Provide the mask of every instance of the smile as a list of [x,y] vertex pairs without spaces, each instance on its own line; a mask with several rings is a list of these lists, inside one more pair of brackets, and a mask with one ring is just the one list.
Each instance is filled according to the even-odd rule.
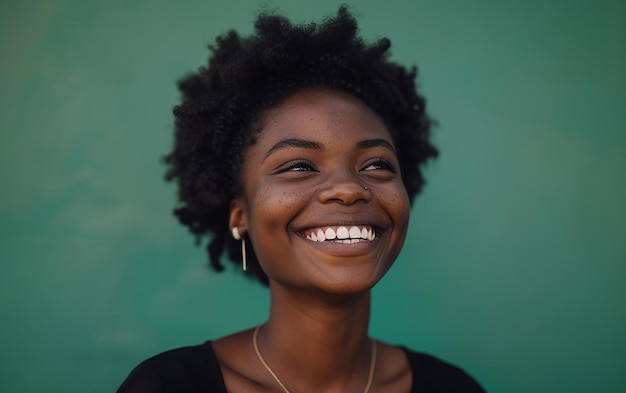
[[376,232],[374,228],[370,226],[353,226],[349,227],[345,226],[338,226],[332,227],[315,228],[304,231],[304,235],[308,240],[316,242],[323,242],[327,241],[343,243],[354,243],[364,241],[373,241],[376,237]]

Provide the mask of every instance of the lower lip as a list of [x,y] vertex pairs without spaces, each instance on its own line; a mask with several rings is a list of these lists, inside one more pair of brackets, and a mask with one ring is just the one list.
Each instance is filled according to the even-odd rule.
[[379,234],[377,234],[376,238],[371,241],[365,240],[352,243],[345,243],[334,241],[327,241],[321,242],[309,240],[301,236],[298,237],[311,246],[316,249],[335,256],[344,257],[350,257],[363,255],[371,253],[375,245],[379,239]]

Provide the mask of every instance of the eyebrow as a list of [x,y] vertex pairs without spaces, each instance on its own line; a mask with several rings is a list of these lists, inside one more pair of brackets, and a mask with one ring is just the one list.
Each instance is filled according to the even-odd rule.
[[[266,158],[277,151],[289,148],[298,148],[316,150],[324,150],[324,145],[320,143],[304,139],[296,138],[287,138],[282,140],[281,140],[275,144],[266,152],[265,157]],[[391,143],[384,139],[370,139],[361,141],[356,144],[356,148],[360,150],[376,147],[383,147],[388,149],[395,154],[396,150]]]
[[395,155],[396,151],[392,144],[387,141],[388,140],[382,139],[370,139],[368,140],[364,140],[357,143],[356,147],[359,149],[365,149],[375,147],[383,147],[388,149],[394,153]]
[[265,155],[265,159],[266,158],[277,151],[292,147],[295,148],[311,149],[316,150],[323,150],[324,146],[321,144],[313,141],[297,138],[288,138],[280,141],[275,144],[269,149]]

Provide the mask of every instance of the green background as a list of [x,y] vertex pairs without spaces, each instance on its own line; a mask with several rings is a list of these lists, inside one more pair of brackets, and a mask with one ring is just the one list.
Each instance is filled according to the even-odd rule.
[[[384,0],[352,3],[366,38],[389,37],[393,43],[393,60],[421,67],[420,85],[439,124],[435,137],[443,156],[428,169],[429,186],[414,205],[408,242],[395,267],[375,290],[371,331],[378,338],[435,354],[465,368],[493,392],[625,392],[626,384],[626,1]],[[112,392],[135,365],[144,358],[173,347],[196,343],[262,322],[267,312],[267,290],[232,271],[219,275],[207,270],[204,252],[170,214],[175,202],[173,185],[164,183],[159,158],[172,145],[172,108],[178,97],[174,82],[186,72],[195,70],[207,58],[206,44],[231,27],[248,33],[260,1],[54,0],[10,1],[0,4],[0,392]],[[337,1],[297,2],[276,0],[266,3],[296,20],[316,20],[337,10]]]

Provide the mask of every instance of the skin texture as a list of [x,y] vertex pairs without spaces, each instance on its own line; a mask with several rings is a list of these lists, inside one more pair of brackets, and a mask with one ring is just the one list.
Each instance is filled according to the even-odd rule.
[[[265,359],[289,390],[295,392],[363,392],[367,378],[372,345],[367,335],[370,309],[370,289],[384,276],[395,260],[405,239],[410,208],[408,196],[402,182],[392,137],[379,116],[359,100],[345,93],[322,89],[310,89],[293,94],[281,105],[265,113],[262,129],[256,142],[246,153],[242,173],[243,194],[231,202],[230,223],[251,243],[270,282],[271,308],[269,319],[259,333],[259,347]],[[258,360],[252,346],[251,331],[245,331],[213,342],[229,391],[282,391]],[[407,360],[401,350],[379,342],[376,373],[371,391],[409,391],[411,378]],[[365,228],[375,233],[375,239],[365,239],[349,244],[333,241],[312,241],[309,234],[340,226]]]

